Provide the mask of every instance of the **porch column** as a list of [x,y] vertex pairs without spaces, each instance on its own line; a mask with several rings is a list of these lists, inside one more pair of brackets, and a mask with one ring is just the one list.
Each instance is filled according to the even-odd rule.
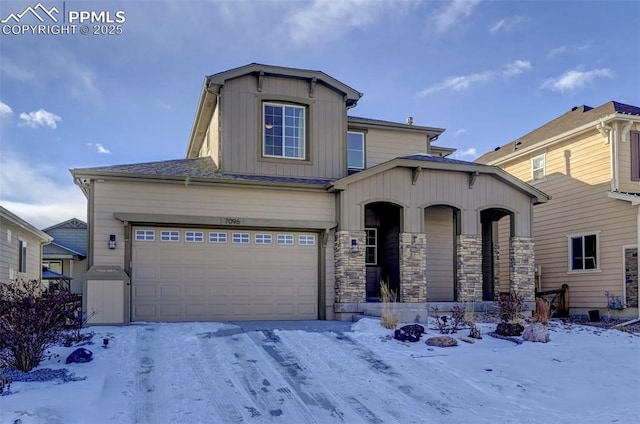
[[535,266],[534,243],[533,238],[529,237],[510,237],[509,259],[510,279],[510,293],[515,291],[524,296],[524,300],[532,302],[535,301]]
[[456,298],[457,302],[476,301],[482,301],[483,280],[482,273],[482,244],[480,235],[467,235],[463,234],[456,237],[457,261],[456,259],[457,273]]
[[[335,303],[366,303],[366,298],[365,234],[365,231],[343,231],[336,231],[335,250]],[[357,251],[353,252],[352,240],[357,240]]]
[[426,234],[422,233],[400,233],[400,301],[408,303],[426,303]]

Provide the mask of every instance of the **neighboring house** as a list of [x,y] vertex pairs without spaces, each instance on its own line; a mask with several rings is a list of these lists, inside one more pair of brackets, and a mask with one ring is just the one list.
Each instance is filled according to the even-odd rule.
[[592,309],[606,310],[608,304],[616,309],[611,313],[616,316],[636,315],[638,311],[638,247],[640,236],[640,108],[612,101],[595,108],[585,106],[575,107],[563,115],[518,139],[480,157],[477,162],[499,166],[512,174],[551,195],[552,201],[538,207],[534,218],[535,256],[539,271],[540,290],[544,291],[559,289],[565,283],[569,285],[571,313],[583,314]]
[[0,282],[5,282],[19,280],[40,280],[42,268],[42,247],[52,241],[51,237],[0,205]]
[[73,293],[81,293],[83,277],[87,269],[87,224],[79,219],[73,218],[42,230],[53,238],[53,242],[43,247],[43,259],[42,264],[51,271],[72,278],[70,288]]
[[[519,290],[533,301],[532,223],[533,205],[548,201],[548,196],[496,167],[446,158],[454,149],[431,146],[444,129],[399,123],[347,116],[363,94],[322,72],[253,64],[206,77],[201,93],[185,159],[70,170],[88,200],[89,238],[86,310],[97,312],[91,322],[278,319],[351,319],[353,314],[379,312],[379,280],[385,280],[397,293],[400,308],[411,321],[419,314],[424,321],[430,307],[441,301],[447,308],[453,301],[492,301],[499,291]],[[492,248],[498,220],[505,218],[511,221],[501,259]],[[512,264],[511,281],[499,281],[493,274],[499,260]]]

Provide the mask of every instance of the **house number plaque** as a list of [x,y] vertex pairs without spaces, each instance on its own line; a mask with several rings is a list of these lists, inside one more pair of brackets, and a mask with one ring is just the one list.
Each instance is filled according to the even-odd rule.
[[241,220],[237,218],[224,218],[224,224],[231,225],[241,225]]

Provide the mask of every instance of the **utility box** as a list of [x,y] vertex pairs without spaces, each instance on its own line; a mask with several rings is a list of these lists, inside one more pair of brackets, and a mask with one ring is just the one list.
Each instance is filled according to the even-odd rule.
[[83,301],[83,308],[85,316],[88,317],[87,322],[88,325],[121,325],[129,323],[129,296],[130,278],[122,268],[118,266],[93,266],[88,270],[83,279],[84,292]]

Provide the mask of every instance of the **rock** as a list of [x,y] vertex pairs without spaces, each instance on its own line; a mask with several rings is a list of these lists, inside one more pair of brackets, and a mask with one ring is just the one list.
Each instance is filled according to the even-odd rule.
[[427,339],[425,343],[430,346],[445,347],[450,347],[457,346],[457,342],[454,338],[447,336],[439,336],[435,337],[432,337],[428,339]]
[[424,327],[419,324],[413,324],[409,325],[406,325],[394,331],[394,338],[401,341],[415,342],[419,341],[421,336],[425,331]]
[[78,348],[69,355],[66,360],[66,364],[75,363],[85,363],[91,361],[93,353],[86,349],[82,348]]
[[533,342],[539,342],[546,343],[550,341],[550,333],[547,327],[540,323],[535,323],[527,326],[522,334],[522,339]]
[[476,341],[472,338],[468,337],[460,337],[459,339],[464,342],[471,344],[474,344],[475,342]]
[[470,330],[468,337],[475,339],[482,339],[481,332],[475,325],[473,325]]
[[506,323],[502,322],[504,323],[499,323],[496,329],[496,332],[498,335],[510,337],[519,336],[521,335],[524,329],[523,325],[519,323]]

